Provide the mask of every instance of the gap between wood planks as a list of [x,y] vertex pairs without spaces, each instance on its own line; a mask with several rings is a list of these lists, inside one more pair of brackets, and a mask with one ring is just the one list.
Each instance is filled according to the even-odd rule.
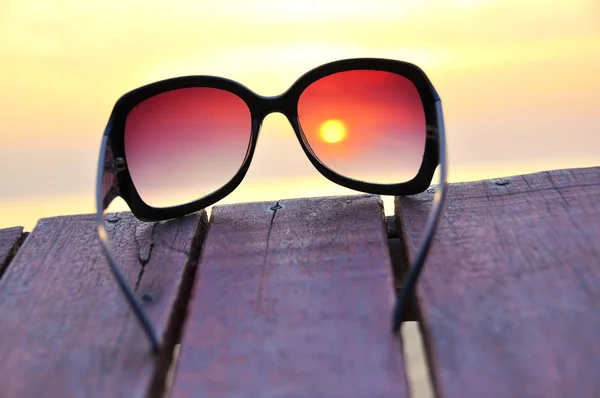
[[[410,396],[417,398],[434,398],[432,381],[428,366],[427,358],[421,329],[419,324],[420,314],[415,301],[409,308],[401,328],[401,333],[403,344],[403,350],[406,374],[410,391]],[[403,239],[404,234],[397,231],[403,226],[396,226],[396,217],[392,215],[385,218],[388,237],[388,241],[392,263],[395,286],[397,290],[401,289],[404,276],[410,267],[407,252],[407,246]],[[393,206],[387,208],[388,212],[394,213]]]
[[[188,257],[188,263],[187,272],[182,279],[182,285],[180,286],[179,293],[174,304],[174,315],[166,338],[164,343],[165,347],[171,347],[171,351],[163,353],[158,357],[149,389],[150,394],[149,398],[156,398],[167,397],[170,390],[174,366],[177,362],[179,347],[188,313],[188,309],[194,284],[198,270],[199,262],[210,224],[208,222],[200,224],[200,229],[196,231]],[[138,279],[138,285],[143,275],[143,266]],[[206,215],[206,221],[210,220],[209,215]],[[150,254],[148,253],[148,261]]]

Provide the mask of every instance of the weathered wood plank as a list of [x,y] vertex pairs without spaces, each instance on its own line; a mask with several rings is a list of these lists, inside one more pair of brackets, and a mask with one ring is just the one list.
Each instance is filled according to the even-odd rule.
[[346,197],[293,200],[215,207],[212,212],[210,230],[207,236],[189,315],[185,328],[171,397],[397,397],[408,396],[400,341],[389,333],[393,284],[382,205],[379,198],[371,196]]
[[14,255],[22,239],[23,233],[23,227],[14,227],[12,228],[0,229],[0,279],[3,274],[5,269],[10,261]]
[[[600,167],[547,172],[494,180],[450,185],[443,217],[417,292],[422,318],[422,326],[439,397],[596,397],[600,391],[600,205]],[[415,197],[398,199],[396,208],[412,251],[422,236],[432,194],[426,193]]]
[[[135,397],[158,396],[149,389],[159,389],[170,356],[167,349],[160,358],[152,357],[149,344],[113,280],[97,239],[94,215],[41,219],[16,256],[0,282],[0,380],[0,396],[4,398],[52,396],[59,397]],[[166,346],[173,346],[178,331],[175,321],[182,319],[182,303],[187,299],[182,292],[191,285],[193,271],[207,216],[198,214],[178,220],[154,224],[137,221],[129,212],[110,216],[108,231],[120,262],[129,280],[145,300],[147,309]]]

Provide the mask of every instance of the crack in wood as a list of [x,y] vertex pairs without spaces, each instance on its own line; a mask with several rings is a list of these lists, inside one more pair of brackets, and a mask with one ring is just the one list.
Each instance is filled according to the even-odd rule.
[[137,292],[141,283],[142,279],[145,269],[146,264],[149,262],[152,254],[152,250],[154,246],[154,237],[158,222],[157,222],[152,225],[151,229],[150,236],[147,241],[148,244],[144,246],[141,245],[138,239],[138,226],[136,226],[136,232],[134,236],[135,241],[138,248],[138,260],[140,264],[141,268],[138,275],[135,285],[134,290]]
[[267,259],[269,251],[270,239],[275,217],[277,210],[282,208],[280,205],[280,200],[279,200],[270,208],[273,212],[270,222],[269,228],[267,234],[265,251],[264,254],[260,270],[260,276],[256,302],[257,310],[261,311],[262,307],[262,303],[263,295],[265,274]]

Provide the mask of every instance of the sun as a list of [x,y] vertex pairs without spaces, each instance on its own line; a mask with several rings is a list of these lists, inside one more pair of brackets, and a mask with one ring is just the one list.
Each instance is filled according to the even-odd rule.
[[327,143],[337,143],[343,141],[346,137],[346,128],[344,124],[340,120],[334,119],[329,119],[322,124],[320,130],[320,136],[323,141]]

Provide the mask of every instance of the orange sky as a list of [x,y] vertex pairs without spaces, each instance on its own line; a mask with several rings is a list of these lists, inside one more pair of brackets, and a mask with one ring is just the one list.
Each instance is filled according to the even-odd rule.
[[[600,2],[596,0],[520,0],[290,1],[209,1],[167,2],[131,0],[92,2],[69,0],[59,1],[1,0],[0,13],[0,228],[23,223],[30,229],[38,217],[92,211],[95,170],[100,137],[115,100],[126,91],[155,80],[185,74],[217,74],[238,80],[260,94],[282,93],[300,74],[322,63],[345,57],[380,56],[415,62],[427,72],[444,101],[448,137],[451,181],[466,180],[555,168],[600,165],[600,51]],[[289,126],[280,114],[267,117],[251,170],[242,186],[226,201],[267,200],[288,197],[348,192],[322,179],[305,158]]]

